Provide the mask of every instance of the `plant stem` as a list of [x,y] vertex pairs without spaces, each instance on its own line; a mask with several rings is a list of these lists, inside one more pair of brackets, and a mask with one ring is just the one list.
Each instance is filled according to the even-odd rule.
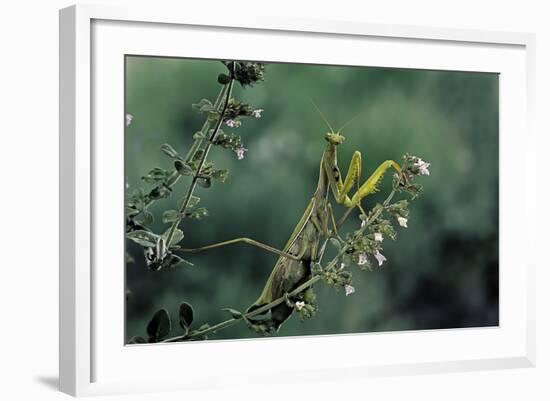
[[[193,143],[191,147],[187,153],[184,159],[184,163],[187,164],[193,157],[195,153],[200,147],[202,143],[203,139],[201,138],[196,138]],[[174,186],[177,183],[181,176],[178,171],[174,170],[167,179],[166,185],[170,188]],[[218,109],[223,98],[226,92],[228,85],[223,85],[218,94],[214,103],[214,107]],[[206,136],[211,124],[208,118],[207,118],[200,130],[201,136]],[[155,200],[150,198],[146,204],[146,207],[150,206]]]
[[[187,154],[184,160],[186,164],[192,159],[195,153],[200,147],[204,138],[197,138],[192,145]],[[218,109],[223,98],[228,88],[228,85],[224,85],[218,94],[216,99],[214,103],[214,108]],[[202,137],[206,136],[210,127],[210,120],[207,118],[200,131],[202,135]]]
[[210,135],[208,143],[204,150],[195,172],[185,198],[179,210],[180,217],[175,221],[173,223],[166,239],[167,246],[170,246],[175,231],[184,217],[185,213],[184,213],[196,188],[198,179],[209,152],[223,122],[224,116],[228,106],[232,90],[234,79],[231,79],[227,85],[227,89],[225,93],[225,97],[224,104],[219,116],[215,127],[211,135]]
[[167,339],[161,342],[178,342],[178,341],[191,339],[202,336],[214,332],[232,325],[244,319],[248,319],[263,313],[284,302],[290,297],[297,295],[314,284],[321,279],[321,275],[315,275],[298,287],[289,293],[249,313],[242,315],[242,317],[229,319],[203,330],[197,331],[190,335],[183,335]]
[[[299,294],[303,291],[312,286],[323,277],[319,274],[314,276],[287,294],[249,313],[245,314],[238,318],[229,319],[207,328],[203,330],[195,331],[191,335],[189,334],[173,337],[162,341],[163,342],[177,342],[192,339],[216,332],[232,325],[244,319],[248,319],[268,311],[272,308],[284,302],[289,298]],[[392,190],[383,203],[381,208],[378,208],[375,213],[368,217],[364,226],[358,231],[364,232],[372,222],[376,220],[389,204],[393,198],[397,190],[397,185],[393,185]],[[346,253],[350,245],[346,244],[338,253],[327,265],[323,270],[327,270],[333,267],[344,253]],[[345,216],[350,215],[347,212]]]

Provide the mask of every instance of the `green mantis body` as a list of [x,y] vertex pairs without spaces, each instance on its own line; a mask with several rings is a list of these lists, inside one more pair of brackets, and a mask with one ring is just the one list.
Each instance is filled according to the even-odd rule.
[[[358,207],[363,213],[360,203],[363,198],[376,191],[377,186],[387,169],[392,167],[400,173],[401,169],[398,164],[391,160],[384,161],[374,172],[358,189],[351,199],[348,194],[361,177],[361,154],[357,150],[353,156],[344,181],[337,163],[337,147],[344,142],[345,138],[332,130],[324,136],[327,141],[320,163],[319,176],[317,187],[306,209],[292,233],[284,248],[281,251],[248,238],[240,238],[195,249],[182,249],[182,251],[195,252],[235,243],[242,242],[257,246],[280,255],[258,299],[247,309],[247,313],[266,305],[292,291],[311,277],[311,265],[317,261],[319,250],[319,245],[322,237],[329,238],[336,234],[337,228],[329,198],[330,191],[336,202],[350,208]],[[293,313],[293,308],[290,303],[281,303],[270,310],[272,327],[278,330],[281,325]],[[328,227],[331,222],[333,230]]]
[[[360,186],[351,199],[348,194],[361,175],[361,154],[357,150],[353,156],[344,181],[337,163],[337,148],[345,139],[341,134],[332,132],[325,135],[327,143],[320,162],[319,177],[317,187],[305,211],[282,251],[300,259],[296,260],[283,256],[279,257],[270,275],[260,296],[246,312],[250,312],[288,293],[309,279],[311,275],[311,267],[317,260],[320,241],[322,236],[328,238],[335,234],[337,229],[329,199],[329,189],[331,190],[336,202],[350,208],[356,207],[361,208],[360,203],[365,196],[376,191],[376,186],[388,168],[393,167],[399,172],[400,168],[393,160],[386,161],[380,165],[364,184]],[[292,313],[293,307],[286,303],[282,303],[271,309],[271,318],[274,328],[278,330],[280,326]],[[333,232],[329,228],[329,222],[333,222]]]

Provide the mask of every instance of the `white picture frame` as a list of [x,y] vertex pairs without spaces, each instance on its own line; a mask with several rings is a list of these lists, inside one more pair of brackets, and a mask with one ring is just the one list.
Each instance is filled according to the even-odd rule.
[[[530,34],[384,25],[285,18],[229,19],[220,15],[193,15],[180,10],[79,5],[60,10],[60,390],[73,395],[83,395],[238,386],[237,375],[246,372],[261,384],[267,374],[287,380],[310,380],[322,380],[354,377],[358,380],[371,376],[535,366],[534,311],[534,252],[529,252],[529,245],[515,250],[512,240],[514,231],[532,232],[536,213],[521,186],[533,185],[534,178],[527,173],[535,167],[535,137],[532,126],[534,75],[534,36]],[[121,143],[122,123],[120,82],[123,53],[207,57],[214,52],[217,58],[292,61],[300,57],[309,62],[327,63],[337,56],[343,64],[366,65],[364,59],[351,59],[348,46],[369,46],[373,55],[368,65],[492,71],[501,74],[500,190],[501,324],[497,328],[445,330],[299,338],[270,339],[271,355],[265,351],[265,340],[194,343],[184,351],[187,359],[196,362],[191,372],[169,374],[186,344],[125,347],[121,336],[123,287],[119,273],[105,273],[100,266],[107,260],[123,262],[117,225],[122,224],[123,184],[116,172],[107,180],[106,171],[119,171],[123,158]],[[174,36],[190,34],[212,41],[224,35],[239,35],[249,41],[248,49],[218,49],[176,48]],[[163,365],[167,368],[141,377],[136,365],[140,360]],[[342,358],[334,351],[351,344],[362,347],[369,356],[367,361],[358,353]],[[285,353],[304,353],[309,362],[298,368],[285,365]],[[329,55],[321,53],[317,44],[330,45],[333,38],[338,38],[341,49]],[[198,359],[223,354],[228,362],[212,368]],[[274,358],[271,366],[250,365],[249,357]],[[113,129],[110,137],[93,135],[99,128]],[[256,48],[253,43],[259,38],[270,45]],[[320,343],[325,348],[322,357],[316,356]],[[412,48],[416,57],[404,59]],[[304,52],[301,43],[312,49],[311,53]],[[513,208],[520,211],[511,216],[506,212]],[[118,323],[112,331],[100,329]],[[102,297],[94,296],[100,286]],[[121,207],[107,208],[111,202]]]

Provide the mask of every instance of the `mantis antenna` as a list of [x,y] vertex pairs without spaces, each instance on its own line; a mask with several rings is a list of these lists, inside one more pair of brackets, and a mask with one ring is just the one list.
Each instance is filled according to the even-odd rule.
[[316,105],[314,101],[310,99],[312,103],[324,121],[332,133],[334,133],[335,132],[331,125],[330,124],[327,119],[317,105]]
[[312,103],[332,133],[336,133],[340,134],[342,130],[352,122],[358,117],[359,117],[361,113],[357,113],[355,116],[350,119],[336,131],[333,129],[328,120],[313,100],[310,99]]
[[361,113],[357,113],[355,116],[348,120],[345,124],[341,126],[337,132],[337,133],[341,133],[341,131],[358,117],[359,117]]

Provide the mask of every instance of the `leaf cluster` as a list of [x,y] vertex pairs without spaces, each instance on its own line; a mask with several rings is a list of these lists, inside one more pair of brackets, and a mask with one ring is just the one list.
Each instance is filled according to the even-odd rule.
[[[141,336],[132,337],[129,342],[131,344],[158,343],[166,339],[172,331],[172,325],[169,312],[164,308],[157,311],[152,317],[146,327],[147,339]],[[191,325],[194,319],[194,311],[191,305],[186,302],[182,302],[179,307],[178,314],[179,325],[185,335],[189,335]]]

